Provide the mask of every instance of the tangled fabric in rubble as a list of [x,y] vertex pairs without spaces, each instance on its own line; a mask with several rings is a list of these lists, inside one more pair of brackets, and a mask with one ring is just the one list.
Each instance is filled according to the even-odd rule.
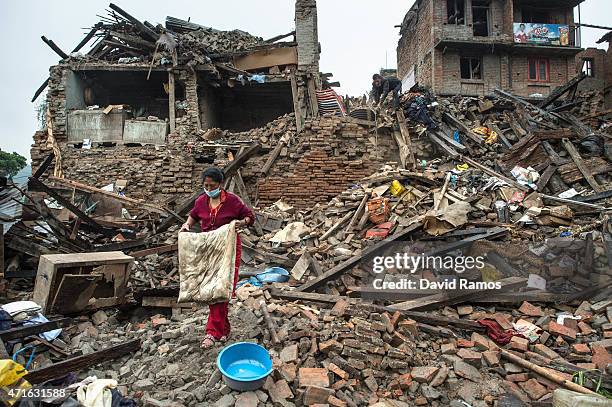
[[178,243],[178,249],[180,284],[179,302],[196,302],[208,304],[229,301],[232,293],[235,270],[236,244],[236,234],[235,221],[212,231],[201,233],[195,233],[183,232],[179,234]]

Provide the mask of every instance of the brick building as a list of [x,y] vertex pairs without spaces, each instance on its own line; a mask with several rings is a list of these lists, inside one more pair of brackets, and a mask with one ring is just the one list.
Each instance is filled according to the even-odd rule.
[[582,50],[576,40],[573,10],[582,0],[417,0],[406,15],[402,23],[397,51],[399,77],[404,81],[404,90],[416,83],[429,87],[437,94],[446,95],[458,94],[473,95],[488,94],[498,87],[522,96],[539,95],[547,96],[553,88],[564,83],[575,75],[575,56]]
[[604,86],[605,108],[612,108],[612,31],[610,31],[597,41],[597,44],[608,43],[608,48],[603,57],[602,66],[598,68],[596,65],[594,68],[596,75],[603,72],[604,82]]

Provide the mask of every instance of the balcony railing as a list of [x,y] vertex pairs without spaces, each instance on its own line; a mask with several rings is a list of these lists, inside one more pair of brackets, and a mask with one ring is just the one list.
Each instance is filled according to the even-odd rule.
[[580,46],[579,35],[579,31],[578,27],[570,27],[569,25],[557,24],[533,23],[528,23],[514,22],[514,42],[517,43],[548,46],[564,46],[571,47]]

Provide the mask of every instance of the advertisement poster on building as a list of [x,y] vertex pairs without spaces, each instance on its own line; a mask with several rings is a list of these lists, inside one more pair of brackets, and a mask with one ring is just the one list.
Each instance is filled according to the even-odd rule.
[[569,46],[569,29],[568,25],[531,23],[514,23],[514,43],[522,43],[544,45]]

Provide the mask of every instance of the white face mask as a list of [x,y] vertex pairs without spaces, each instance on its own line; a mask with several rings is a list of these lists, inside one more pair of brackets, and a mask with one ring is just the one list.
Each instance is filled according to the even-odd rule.
[[205,192],[207,195],[207,196],[211,198],[215,198],[219,196],[221,189],[220,191],[220,187],[219,187],[214,190],[211,191],[205,190]]

